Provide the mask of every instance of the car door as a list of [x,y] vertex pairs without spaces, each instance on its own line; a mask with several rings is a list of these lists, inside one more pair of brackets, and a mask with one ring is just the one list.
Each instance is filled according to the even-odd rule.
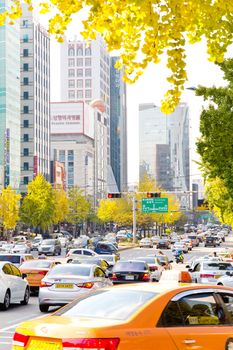
[[17,296],[17,288],[16,281],[14,277],[13,272],[11,268],[11,264],[9,263],[5,263],[2,269],[2,270],[4,274],[4,279],[7,280],[8,288],[10,289],[11,297],[11,302],[13,302],[18,301]]
[[20,271],[17,267],[12,264],[10,264],[10,265],[12,272],[11,278],[14,280],[15,291],[15,295],[18,301],[19,301],[23,300],[25,292],[26,284],[26,282],[22,279],[22,275]]
[[[199,289],[197,292],[190,291],[181,293],[174,297],[169,303],[176,307],[176,312],[173,319],[174,322],[167,326],[167,331],[173,340],[178,350],[216,350],[225,349],[225,346],[230,333],[226,334],[226,315],[217,295],[213,290]],[[177,319],[174,321],[174,317]]]
[[194,266],[191,273],[192,274],[192,278],[193,282],[199,283],[200,281],[200,277],[201,263],[196,263]]

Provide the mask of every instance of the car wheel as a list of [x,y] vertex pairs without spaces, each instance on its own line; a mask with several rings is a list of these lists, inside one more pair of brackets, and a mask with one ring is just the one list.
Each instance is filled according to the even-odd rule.
[[197,278],[196,280],[195,278],[194,283],[198,283]]
[[44,312],[48,312],[49,308],[49,305],[41,304],[39,304],[39,307],[40,311],[46,313]]
[[6,310],[9,308],[10,304],[10,292],[11,291],[7,290],[4,298],[4,302],[1,304],[0,305],[0,309],[5,311]]
[[222,286],[224,285],[220,282],[218,283],[216,284]]
[[21,305],[27,305],[29,301],[30,296],[30,292],[29,287],[26,287],[24,298],[21,302]]

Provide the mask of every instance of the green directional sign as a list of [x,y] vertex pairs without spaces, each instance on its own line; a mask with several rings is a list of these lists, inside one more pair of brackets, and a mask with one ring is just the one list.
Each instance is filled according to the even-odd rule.
[[168,211],[168,198],[143,198],[142,201],[142,213],[167,213]]

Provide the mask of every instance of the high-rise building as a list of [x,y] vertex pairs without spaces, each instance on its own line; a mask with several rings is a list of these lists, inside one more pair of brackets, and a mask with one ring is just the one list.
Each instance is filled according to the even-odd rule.
[[105,42],[98,36],[96,40],[92,40],[88,46],[85,41],[81,41],[75,38],[74,40],[66,40],[60,47],[61,59],[60,63],[61,71],[61,101],[84,101],[88,104],[95,100],[102,100],[105,104],[105,110],[107,121],[108,144],[107,148],[108,158],[108,163],[110,166],[110,57],[107,51]]
[[[19,24],[17,21],[14,26],[6,24],[7,25],[0,26],[0,187],[6,186],[10,184],[14,189],[19,189],[20,173],[20,31]],[[0,12],[7,10],[12,4],[9,0],[0,0]]]
[[33,12],[29,11],[26,5],[24,5],[20,26],[21,55],[21,186],[20,186],[22,194],[27,191],[27,185],[39,173],[43,174],[47,180],[49,180],[50,168],[50,39],[47,32],[36,20],[33,15]]
[[161,112],[159,107],[152,104],[141,104],[139,107],[139,145],[140,179],[145,172],[155,179],[158,186],[162,187],[166,190],[177,192],[188,191],[190,187],[189,143],[189,109],[186,103],[181,103],[171,115],[166,115]]
[[116,181],[119,191],[123,191],[127,190],[127,119],[126,96],[126,84],[123,82],[122,77],[124,73],[123,69],[119,70],[114,67],[119,57],[111,57],[110,74],[110,138],[111,160],[111,165]]

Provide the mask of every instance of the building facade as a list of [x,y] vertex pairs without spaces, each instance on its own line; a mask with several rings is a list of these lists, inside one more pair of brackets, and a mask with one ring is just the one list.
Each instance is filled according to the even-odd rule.
[[[17,21],[14,26],[6,24],[6,25],[0,27],[0,188],[11,184],[11,187],[18,190],[19,189],[20,173],[20,29],[19,24]],[[9,0],[0,0],[0,12],[2,12],[9,8],[12,4]]]
[[21,184],[20,188],[22,193],[27,192],[27,185],[39,173],[43,174],[47,180],[49,180],[50,168],[50,39],[47,32],[35,19],[32,12],[28,10],[26,5],[24,5],[20,25],[21,59]]
[[139,157],[140,167],[139,171],[141,179],[145,172],[155,179],[158,186],[162,187],[168,191],[180,192],[188,191],[190,187],[189,142],[189,110],[187,104],[181,103],[171,115],[164,115],[156,105],[152,104],[143,104],[139,106]]
[[106,115],[95,107],[91,107],[82,101],[75,102],[51,103],[51,139],[52,159],[64,164],[65,174],[65,185],[66,189],[72,188],[77,186],[81,188],[86,196],[92,196],[94,204],[105,195],[107,188],[107,124]]
[[126,191],[128,182],[127,179],[127,118],[126,85],[122,79],[124,73],[123,69],[119,70],[115,68],[115,65],[119,58],[120,57],[111,57],[110,64],[110,139],[111,161],[111,165],[113,172],[119,191]]

